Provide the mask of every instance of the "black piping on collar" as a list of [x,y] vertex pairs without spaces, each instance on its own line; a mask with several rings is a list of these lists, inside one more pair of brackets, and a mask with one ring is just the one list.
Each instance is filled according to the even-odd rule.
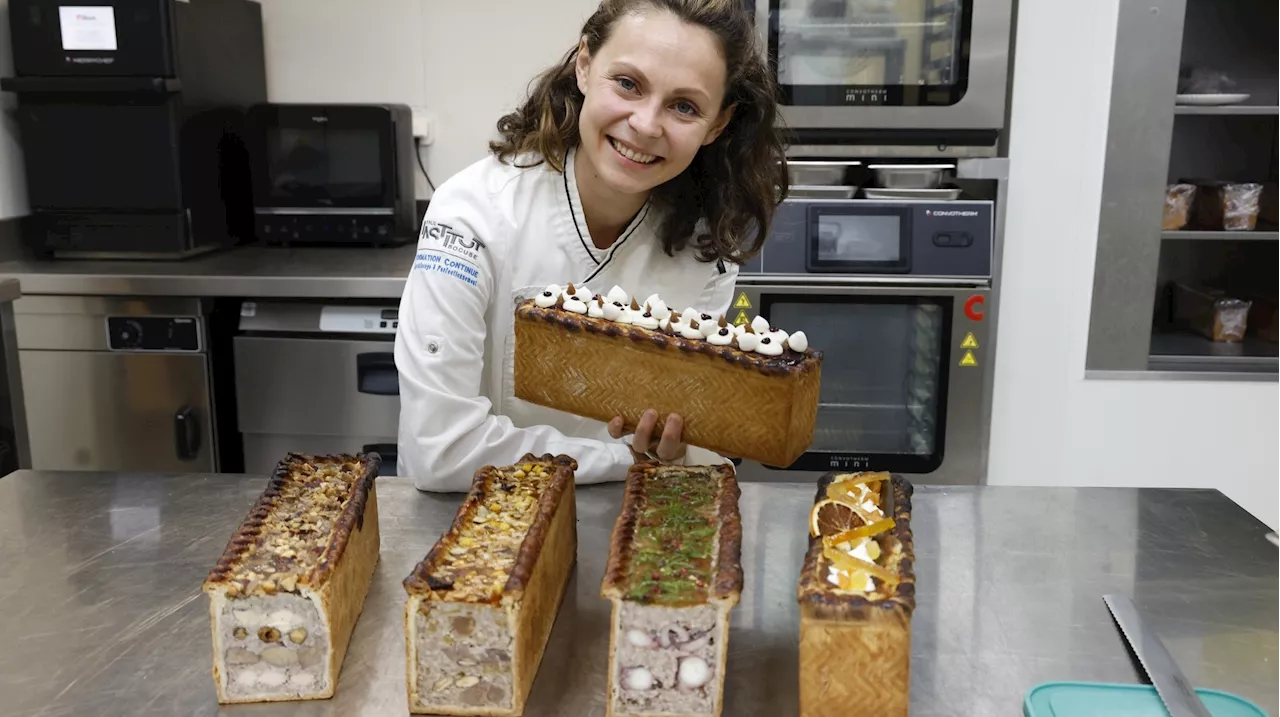
[[585,284],[593,280],[609,263],[613,258],[618,248],[641,226],[642,226],[651,206],[651,202],[646,202],[643,212],[631,227],[629,231],[613,244],[605,261],[598,266],[582,283]]
[[566,200],[568,204],[573,223],[581,244],[587,254],[597,266],[602,265],[588,246],[580,226],[578,222],[572,196],[570,192],[568,181],[568,176],[569,170],[566,162],[565,170],[562,174]]

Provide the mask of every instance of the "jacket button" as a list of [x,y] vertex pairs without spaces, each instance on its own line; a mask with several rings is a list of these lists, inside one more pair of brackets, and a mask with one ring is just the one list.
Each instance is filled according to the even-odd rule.
[[428,353],[433,355],[439,352],[439,344],[435,342],[429,342],[426,347]]

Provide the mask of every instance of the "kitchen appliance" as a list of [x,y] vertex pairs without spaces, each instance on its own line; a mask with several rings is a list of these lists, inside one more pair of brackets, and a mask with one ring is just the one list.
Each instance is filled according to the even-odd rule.
[[746,463],[740,470],[744,480],[795,480],[794,473],[774,471],[887,470],[916,475],[912,478],[931,483],[978,483],[985,480],[994,341],[992,280],[998,252],[997,182],[964,180],[971,191],[967,198],[950,201],[791,198],[782,202],[761,253],[741,268],[729,318],[736,324],[747,323],[758,314],[785,331],[803,330],[824,359],[814,444],[793,465],[762,467]]
[[747,0],[756,15],[756,25],[780,90],[781,119],[794,137],[788,155],[799,157],[885,155],[887,147],[897,147],[897,155],[995,156],[998,136],[1004,126],[1008,84],[1013,0]]
[[207,307],[197,299],[55,296],[26,296],[13,303],[22,391],[32,468],[47,470],[161,471],[210,472],[218,470],[206,324]]
[[26,241],[41,253],[70,257],[184,257],[252,238],[252,205],[248,156],[243,137],[244,108],[267,97],[260,4],[247,0],[104,0],[92,6],[65,6],[54,0],[9,0],[16,76],[0,79],[0,87],[17,95],[16,116],[21,138],[31,213],[23,225]]
[[241,303],[239,329],[233,340],[238,426],[242,434],[245,470],[251,473],[268,473],[287,452],[334,453],[378,452],[383,458],[382,474],[393,475],[396,467],[399,412],[399,379],[392,350],[399,312],[395,302],[374,302],[359,304],[254,300]]
[[416,239],[414,179],[415,160],[411,108],[402,104],[277,104],[258,104],[249,110],[250,142],[254,177],[255,227],[258,238],[272,244],[323,244],[398,245]]

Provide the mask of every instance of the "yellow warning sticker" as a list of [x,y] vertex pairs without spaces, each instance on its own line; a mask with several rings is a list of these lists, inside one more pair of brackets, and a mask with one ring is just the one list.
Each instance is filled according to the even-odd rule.
[[974,367],[977,366],[976,358],[971,350],[966,350],[959,363],[960,366]]
[[741,292],[738,296],[733,305],[733,308],[744,309],[752,308],[752,303],[745,292]]
[[960,345],[961,348],[968,349],[975,349],[979,347],[973,332],[967,332]]
[[735,318],[733,323],[736,325],[741,325],[748,324],[749,320],[745,311],[740,310]]

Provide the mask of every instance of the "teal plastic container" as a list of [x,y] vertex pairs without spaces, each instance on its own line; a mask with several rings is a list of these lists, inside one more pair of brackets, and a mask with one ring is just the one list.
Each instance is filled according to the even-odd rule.
[[[1169,717],[1154,687],[1150,685],[1079,682],[1051,682],[1035,686],[1028,692],[1024,702],[1024,717]],[[1211,689],[1195,689],[1213,717],[1269,717],[1267,713],[1251,702],[1233,694]]]

